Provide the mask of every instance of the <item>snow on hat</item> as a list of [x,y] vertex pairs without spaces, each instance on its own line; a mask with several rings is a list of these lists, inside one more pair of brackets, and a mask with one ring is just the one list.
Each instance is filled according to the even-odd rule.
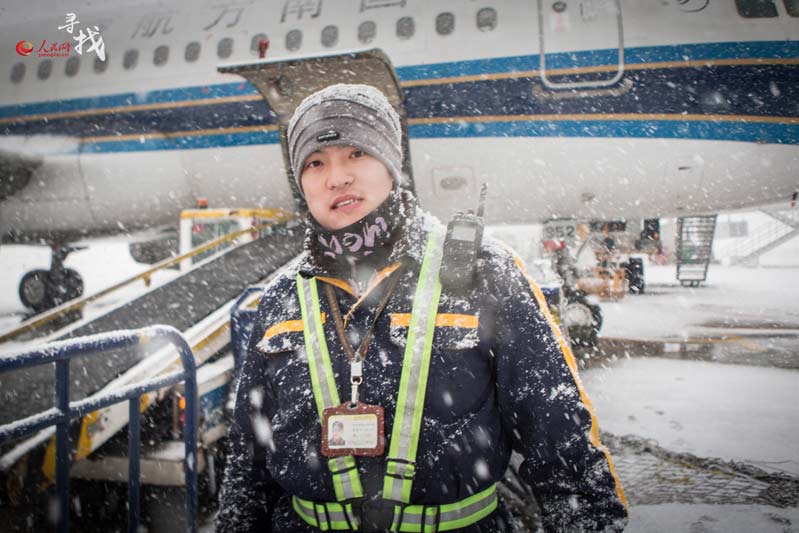
[[288,144],[290,163],[298,189],[303,196],[300,178],[306,158],[314,152],[328,146],[353,146],[380,160],[384,164],[398,187],[402,182],[402,133],[399,116],[382,92],[373,87],[360,84],[339,84],[329,86],[305,98],[295,110],[288,127]]

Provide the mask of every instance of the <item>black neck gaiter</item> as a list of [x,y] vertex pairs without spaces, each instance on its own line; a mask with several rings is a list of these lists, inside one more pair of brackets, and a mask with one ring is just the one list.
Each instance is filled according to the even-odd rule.
[[329,230],[322,227],[309,214],[309,221],[311,228],[311,250],[319,264],[338,270],[346,270],[357,265],[370,265],[375,267],[387,258],[392,244],[400,232],[401,220],[401,193],[395,188],[385,201],[361,219],[347,227],[336,230]]

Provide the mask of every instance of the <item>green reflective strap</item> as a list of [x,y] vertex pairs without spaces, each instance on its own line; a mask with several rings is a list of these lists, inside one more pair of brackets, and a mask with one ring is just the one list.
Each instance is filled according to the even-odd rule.
[[332,502],[326,503],[315,503],[293,496],[292,499],[292,505],[295,511],[306,523],[323,531],[334,530],[345,530],[358,529],[354,523],[352,528],[347,519],[347,514],[352,515],[351,506]]
[[[306,353],[311,379],[312,389],[319,417],[322,422],[324,408],[337,406],[341,403],[338,394],[322,322],[317,283],[315,278],[307,279],[298,274],[296,280],[302,318]],[[355,460],[352,456],[330,458],[328,465],[331,472],[337,500],[341,501],[363,497],[363,491]]]
[[297,287],[303,324],[305,348],[311,379],[312,388],[318,413],[321,421],[324,408],[338,405],[337,390],[334,385],[331,390],[326,374],[325,361],[329,366],[329,356],[325,342],[323,349],[324,334],[319,335],[319,326],[321,322],[318,299],[313,297],[316,287],[315,280],[307,280],[298,274],[297,279]]
[[321,349],[321,362],[325,370],[326,379],[325,379],[331,403],[325,407],[332,407],[337,406],[341,403],[339,397],[325,337],[324,329],[321,317],[321,313],[316,278],[310,279],[311,297],[313,304],[313,316],[315,324],[316,334],[319,341],[319,346]]
[[[496,509],[498,502],[495,483],[489,487],[461,501],[436,507],[417,505],[410,505],[405,508],[399,531],[411,533],[421,533],[424,522],[424,532],[445,531],[463,528],[473,524],[491,514]],[[438,514],[438,528],[434,525]],[[422,521],[423,511],[426,519]]]
[[[458,502],[439,506],[409,505],[403,510],[400,505],[395,505],[392,524],[389,530],[410,533],[423,533],[461,529],[473,524],[491,514],[496,509],[498,502],[495,483],[482,491]],[[299,516],[307,523],[322,530],[345,530],[359,527],[352,520],[353,515],[351,505],[333,502],[315,503],[293,496],[292,505]],[[346,522],[349,515],[350,523]]]
[[363,491],[355,459],[353,456],[342,456],[328,459],[328,466],[332,476],[337,500],[342,501],[354,498],[359,498],[363,496]]
[[303,324],[306,354],[311,375],[312,386],[320,421],[324,408],[338,406],[340,402],[333,374],[322,322],[317,286],[315,278],[306,279],[298,274],[297,279],[297,285]]
[[394,513],[390,530],[391,532],[399,531],[399,522],[402,517],[402,508],[398,505],[394,505]]
[[390,474],[393,477],[403,477],[411,479],[415,476],[415,464],[397,462],[389,459],[386,468],[386,473]]
[[436,317],[441,293],[441,285],[438,278],[443,250],[442,246],[443,232],[439,229],[430,232],[416,288],[403,361],[402,371],[383,488],[383,498],[409,503],[411,494],[415,462],[423,411]]

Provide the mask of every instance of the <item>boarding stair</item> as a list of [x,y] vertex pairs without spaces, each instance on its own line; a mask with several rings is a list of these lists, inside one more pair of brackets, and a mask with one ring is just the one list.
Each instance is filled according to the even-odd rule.
[[759,258],[768,252],[789,241],[799,235],[799,213],[795,210],[774,211],[770,210],[760,210],[773,219],[760,227],[747,239],[742,242],[737,242],[725,249],[721,255],[731,258],[731,264],[736,264],[750,266],[757,266]]
[[712,248],[716,222],[716,215],[694,216],[678,218],[677,246],[677,268],[676,277],[683,286],[697,286],[706,280],[708,267],[712,257]]
[[[263,280],[298,254],[303,241],[303,229],[297,226],[283,224],[272,227],[260,238],[231,247],[196,265],[187,272],[124,303],[97,317],[68,326],[48,335],[46,341],[62,340],[122,329],[141,328],[155,323],[171,326],[182,332],[186,332],[239,295],[244,288]],[[3,392],[3,400],[0,404],[0,425],[45,409],[55,393],[51,368],[35,367],[0,377],[0,388]],[[100,389],[138,363],[141,357],[135,348],[112,352],[100,361],[79,357],[74,360],[75,378],[71,391],[74,399],[84,398]],[[0,347],[0,353],[6,346],[15,347],[12,343]]]

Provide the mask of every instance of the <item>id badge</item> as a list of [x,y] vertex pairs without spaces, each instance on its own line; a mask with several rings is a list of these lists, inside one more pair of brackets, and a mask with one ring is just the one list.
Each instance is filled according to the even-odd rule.
[[322,439],[321,454],[327,457],[334,457],[350,455],[357,456],[378,456],[383,455],[385,446],[384,423],[384,412],[382,407],[359,403],[354,407],[350,407],[350,403],[346,402],[338,406],[324,409],[322,419]]

